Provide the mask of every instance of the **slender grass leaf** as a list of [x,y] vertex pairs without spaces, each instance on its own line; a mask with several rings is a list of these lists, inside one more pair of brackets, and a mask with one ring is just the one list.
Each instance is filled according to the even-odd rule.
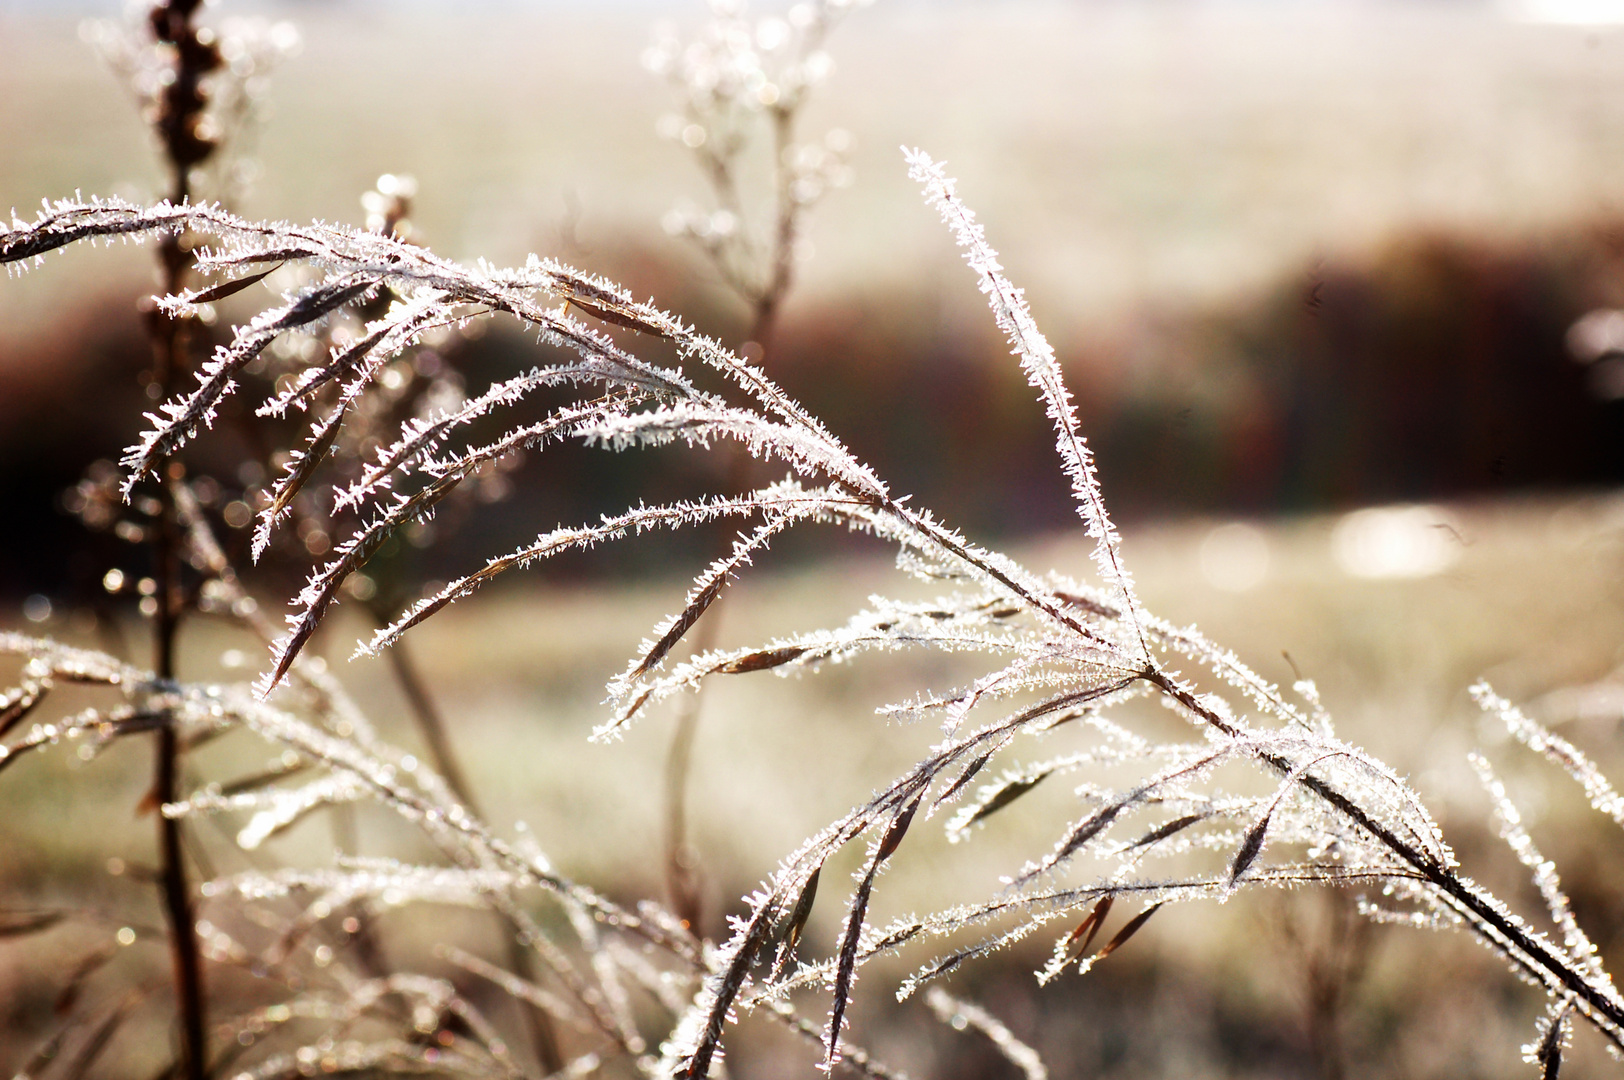
[[1022,796],[1035,788],[1050,774],[1046,771],[1033,776],[1013,780],[1002,787],[977,809],[965,824],[966,826],[974,824],[1009,805]]
[[670,334],[632,315],[624,314],[611,308],[583,300],[578,296],[567,296],[567,302],[599,320],[631,329],[666,340],[673,340]]
[[50,929],[67,917],[68,912],[58,911],[45,911],[32,913],[10,912],[0,912],[0,939],[24,936]]
[[276,482],[272,502],[262,512],[252,542],[252,553],[256,561],[269,543],[271,534],[276,524],[330,452],[341,430],[347,409],[342,403],[311,435],[308,446],[289,464],[288,471]]
[[658,665],[670,651],[697,622],[721,593],[726,583],[726,575],[717,575],[704,585],[661,637],[631,672],[629,678],[640,678]]
[[1102,898],[1072,933],[1067,942],[1068,955],[1067,964],[1086,952],[1099,933],[1114,903],[1114,894],[1109,894]]
[[1172,836],[1191,826],[1206,820],[1211,815],[1203,814],[1191,814],[1174,819],[1154,829],[1130,845],[1129,851],[1155,844]]
[[721,665],[716,669],[719,673],[730,674],[738,674],[772,669],[789,663],[799,658],[809,650],[803,646],[789,646],[783,648],[762,650],[738,657]]
[[939,806],[946,802],[963,790],[976,775],[986,766],[993,756],[993,751],[988,751],[973,760],[937,799],[934,805]]
[[194,304],[212,303],[236,294],[261,281],[279,269],[284,263],[279,263],[262,272],[226,282],[186,297],[187,302]]
[[1273,806],[1261,817],[1247,831],[1230,867],[1228,878],[1229,887],[1233,888],[1239,879],[1256,860],[1262,850],[1268,827],[1272,818]]
[[1128,922],[1100,951],[1093,959],[1097,961],[1104,959],[1129,940],[1164,903],[1157,903],[1141,912]]
[[57,1015],[64,1016],[71,1012],[92,976],[118,955],[121,946],[110,944],[91,952],[77,964],[55,1000],[53,1007]]
[[1557,1080],[1562,1062],[1563,1045],[1567,1038],[1572,1007],[1571,1003],[1552,1019],[1540,1043],[1536,1053],[1536,1060],[1541,1066],[1541,1080]]
[[785,935],[786,949],[793,950],[798,943],[811,913],[816,895],[821,871],[821,865],[811,873],[802,889],[790,916]]
[[0,699],[0,736],[4,736],[28,715],[33,709],[49,692],[49,684],[45,682],[31,681],[9,692],[4,699]]
[[840,1034],[849,1002],[851,985],[854,979],[859,941],[874,883],[882,865],[899,846],[921,802],[922,792],[894,817],[877,846],[851,904],[839,949],[833,991],[834,998],[827,1038],[825,1063],[830,1066],[839,1059]]
[[220,787],[219,792],[220,797],[228,797],[260,789],[281,780],[308,770],[312,767],[309,762],[302,761],[290,767],[280,767],[246,777]]
[[883,861],[895,852],[905,835],[920,804],[920,798],[916,797],[892,822],[881,840],[876,857],[878,861]]

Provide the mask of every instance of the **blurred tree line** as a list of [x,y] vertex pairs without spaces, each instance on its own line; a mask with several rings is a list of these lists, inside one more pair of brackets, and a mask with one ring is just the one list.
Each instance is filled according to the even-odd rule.
[[[1624,222],[1604,222],[1519,245],[1494,245],[1446,235],[1415,235],[1361,262],[1316,262],[1256,299],[1223,311],[1146,313],[1104,341],[1058,341],[1117,516],[1124,521],[1185,514],[1265,514],[1624,482],[1624,387],[1609,386],[1567,348],[1568,330],[1587,311],[1624,303]],[[894,485],[976,536],[1009,536],[1075,525],[1045,422],[1003,344],[981,327],[979,303],[966,296],[864,296],[788,310],[767,362],[772,374]],[[129,419],[147,408],[134,377],[150,363],[135,306],[128,297],[108,296],[54,336],[0,362],[0,505],[6,506],[6,538],[0,545],[0,593],[82,596],[97,589],[95,543],[63,508],[63,496],[97,459],[115,459],[137,434]],[[624,455],[564,446],[534,456],[511,478],[519,497],[480,511],[477,532],[441,519],[433,553],[411,553],[414,575],[447,576],[558,523],[585,521],[637,499],[705,489],[709,457]],[[691,269],[628,246],[592,265],[736,343],[739,319]],[[500,330],[449,345],[445,361],[462,371],[469,391],[543,361],[532,339]],[[568,572],[621,574],[664,567],[672,553],[659,545],[632,545],[565,564]],[[238,461],[259,451],[235,441],[229,416],[204,446]],[[706,543],[687,537],[696,559]]]

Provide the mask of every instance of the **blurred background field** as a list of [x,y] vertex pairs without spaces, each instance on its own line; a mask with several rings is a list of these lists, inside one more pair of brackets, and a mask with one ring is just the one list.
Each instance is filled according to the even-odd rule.
[[[1415,780],[1474,874],[1537,911],[1537,897],[1507,868],[1464,754],[1485,739],[1464,690],[1484,676],[1618,770],[1624,649],[1624,360],[1575,356],[1569,330],[1587,311],[1624,303],[1624,29],[1525,19],[1531,9],[1473,3],[881,3],[830,41],[836,71],[806,121],[852,133],[855,182],[821,204],[772,362],[775,374],[900,490],[1041,567],[1087,570],[1046,428],[947,238],[903,173],[899,142],[947,160],[1065,362],[1149,608],[1202,629],[1282,684],[1297,670],[1318,681],[1342,734]],[[359,197],[383,171],[416,177],[416,233],[441,254],[513,265],[533,250],[618,279],[736,343],[747,318],[659,222],[670,207],[706,198],[681,148],[654,134],[670,100],[637,59],[660,18],[690,29],[703,15],[693,4],[435,6],[232,3],[226,11],[296,22],[302,50],[272,75],[266,120],[244,150],[258,163],[236,206],[246,215],[359,221]],[[1168,911],[1095,974],[1040,993],[1027,975],[1050,942],[967,973],[954,990],[985,999],[1064,1076],[1219,1076],[1352,1076],[1514,1076],[1539,1003],[1469,943],[1383,927],[1349,938],[1346,895]],[[661,717],[608,746],[588,746],[603,688],[709,553],[655,538],[510,584],[427,625],[408,640],[499,828],[523,819],[559,866],[623,898],[659,894]],[[0,288],[0,496],[9,513],[0,559],[1,623],[145,655],[133,608],[100,592],[105,555],[61,509],[61,491],[133,439],[144,400],[133,377],[149,363],[134,300],[151,286],[150,251],[71,252]],[[906,657],[787,683],[759,674],[709,695],[696,768],[696,827],[713,927],[788,849],[914,759],[935,731],[883,725],[873,706],[966,676],[941,658]],[[151,199],[160,175],[135,110],[79,37],[80,8],[0,3],[0,208],[80,191]],[[0,787],[0,889],[14,908],[67,901],[110,912],[153,901],[139,879],[151,825],[135,815],[148,765],[134,749],[83,765],[58,752],[8,770]],[[519,496],[410,558],[418,577],[447,577],[552,525],[620,507],[641,488],[714,481],[702,463],[576,457],[515,475]],[[1551,772],[1513,748],[1490,746],[1608,961],[1624,962],[1624,885],[1617,840]],[[886,559],[828,534],[786,547],[721,615],[729,642],[838,622],[868,593],[896,587]],[[1067,794],[1056,787],[951,854],[927,844],[887,879],[880,919],[945,895],[975,896],[1050,842]],[[969,1034],[928,1045],[925,1011],[896,1013],[877,970],[855,1035],[928,1077],[1013,1076]],[[42,958],[80,931],[0,947],[0,1069],[51,1023],[53,982]],[[340,617],[321,645],[401,741],[413,739],[386,669],[342,662],[362,625]],[[187,669],[229,677],[258,670],[259,648],[196,622],[186,631]],[[499,327],[453,356],[473,387],[533,362],[532,343]],[[740,1076],[806,1075],[809,1056],[748,1033],[730,1059]],[[199,769],[257,769],[271,751],[242,741]],[[331,836],[312,822],[272,853],[317,858]],[[436,927],[401,917],[400,950],[424,956]],[[162,948],[146,929],[126,963],[163,971]],[[1419,516],[1351,517],[1359,506],[1423,503]],[[1575,1073],[1606,1067],[1582,1039]],[[1380,535],[1398,536],[1398,563],[1380,564]],[[834,939],[833,901],[813,933]]]
[[[1609,27],[1531,23],[1494,4],[901,2],[871,7],[830,41],[836,71],[809,108],[807,131],[839,126],[853,135],[858,182],[818,213],[800,302],[934,292],[960,284],[931,216],[918,212],[896,147],[918,144],[956,169],[1057,337],[1113,330],[1130,313],[1242,304],[1321,260],[1362,264],[1393,243],[1429,231],[1492,244],[1540,242],[1618,210],[1616,172],[1624,154],[1624,38]],[[300,28],[303,50],[272,77],[273,113],[252,142],[261,168],[240,208],[256,216],[353,220],[358,196],[384,170],[418,177],[417,225],[445,254],[509,264],[575,244],[582,262],[625,256],[628,245],[665,261],[682,257],[660,241],[658,219],[675,202],[705,194],[680,147],[654,138],[656,121],[673,103],[638,61],[660,21],[691,29],[703,19],[702,4],[474,4],[453,14],[437,4],[275,4],[246,0],[220,13],[288,18]],[[27,211],[46,192],[154,193],[159,173],[142,127],[118,111],[119,86],[78,39],[77,22],[98,4],[0,8],[6,20],[0,203]],[[23,304],[13,288],[5,298],[9,339]]]
[[[1360,562],[1356,516],[1318,515],[1270,522],[1194,519],[1130,530],[1125,544],[1150,609],[1195,624],[1283,684],[1300,672],[1317,681],[1342,736],[1379,756],[1416,784],[1471,874],[1533,915],[1540,901],[1488,826],[1488,804],[1465,759],[1481,748],[1503,772],[1544,852],[1561,866],[1577,914],[1610,962],[1624,951],[1624,887],[1614,830],[1562,776],[1483,722],[1464,689],[1483,676],[1619,772],[1624,652],[1624,501],[1617,495],[1568,495],[1435,506],[1396,530],[1422,577],[1371,577],[1370,547]],[[1542,1003],[1466,937],[1363,925],[1351,914],[1352,892],[1284,894],[1246,893],[1228,905],[1171,907],[1094,973],[1039,989],[1031,978],[1053,942],[1044,933],[1007,956],[967,967],[949,989],[984,1002],[1043,1053],[1055,1075],[1126,1077],[1295,1077],[1341,1075],[1410,1077],[1525,1076],[1518,1052]],[[663,893],[661,779],[673,710],[656,711],[613,744],[589,745],[607,678],[623,669],[631,645],[681,599],[681,567],[670,577],[635,584],[531,582],[456,606],[405,642],[450,721],[456,749],[498,830],[527,829],[559,869],[625,900]],[[693,823],[710,929],[798,842],[908,765],[940,735],[933,725],[890,724],[872,713],[878,705],[964,681],[975,669],[940,655],[904,655],[845,664],[792,680],[756,673],[712,686],[695,756]],[[44,957],[73,954],[119,923],[143,928],[125,966],[163,972],[161,920],[149,885],[150,821],[134,813],[149,785],[141,746],[122,746],[87,764],[65,746],[7,771],[0,853],[7,905],[23,909],[63,904],[88,910],[87,924],[0,946],[0,994],[20,1055],[26,1036],[48,1030],[61,974]],[[878,894],[874,919],[985,896],[1026,860],[1046,850],[1070,814],[1063,782],[1000,812],[971,843],[949,847],[936,819],[918,828]],[[723,613],[723,645],[842,621],[870,592],[917,592],[880,553],[851,552],[838,567],[768,565],[743,581]],[[892,1005],[889,990],[917,964],[909,955],[865,974],[854,1036],[916,1076],[1015,1076],[972,1035],[940,1031],[921,1008]],[[424,755],[386,664],[344,661],[366,623],[339,617],[317,644],[394,740]],[[382,924],[391,961],[435,967],[432,944],[451,938],[498,950],[489,926],[452,910],[390,913]],[[207,820],[200,835],[220,874],[257,865],[323,865],[335,839],[318,816],[245,863],[210,831],[240,827],[231,816]],[[199,620],[185,634],[182,663],[199,678],[240,678],[259,666],[261,647]],[[807,1050],[747,1022],[729,1059],[737,1076],[801,1076],[811,1068]],[[200,776],[250,775],[273,763],[278,751],[243,735],[209,748],[192,766]],[[98,627],[81,612],[33,626],[71,640],[141,651],[143,630],[133,620]],[[1028,565],[1083,573],[1089,551],[1075,536],[1057,534],[1015,549]],[[358,821],[362,849],[404,858],[425,856],[379,808]],[[813,915],[817,954],[838,936],[836,898]],[[1600,1076],[1609,1067],[1593,1040],[1579,1039],[1572,1068]],[[1056,752],[1035,744],[1011,760]]]
[[[1563,337],[1585,311],[1624,302],[1618,269],[1624,226],[1615,177],[1624,160],[1624,35],[1611,28],[1527,22],[1492,4],[901,3],[868,8],[829,43],[836,71],[811,104],[803,130],[850,132],[855,182],[818,206],[773,363],[783,382],[901,487],[983,535],[1062,526],[1069,518],[1044,436],[946,237],[907,181],[897,145],[919,145],[951,165],[1065,361],[1120,516],[1143,519],[1195,511],[1263,512],[1614,481],[1624,475],[1624,377],[1616,365],[1575,363]],[[513,5],[468,8],[248,4],[229,11],[297,21],[304,45],[269,80],[269,113],[240,147],[254,162],[236,205],[251,216],[359,221],[359,197],[383,171],[416,176],[415,234],[442,254],[512,265],[534,250],[607,274],[737,341],[746,316],[689,249],[659,227],[671,207],[704,204],[704,182],[681,146],[654,133],[676,102],[638,63],[659,19],[694,27],[703,13],[680,4]],[[145,361],[130,300],[151,284],[150,259],[135,249],[72,253],[0,292],[0,452],[8,461],[6,505],[42,506],[90,459],[126,446],[139,411],[110,399]],[[160,171],[132,103],[79,37],[78,16],[26,4],[0,16],[0,208],[79,191],[151,197]],[[59,587],[63,529],[32,529],[0,557],[0,588]],[[523,365],[529,345],[496,332],[482,344],[485,371]],[[87,444],[85,416],[128,418]],[[84,316],[67,326],[50,314],[71,301]]]

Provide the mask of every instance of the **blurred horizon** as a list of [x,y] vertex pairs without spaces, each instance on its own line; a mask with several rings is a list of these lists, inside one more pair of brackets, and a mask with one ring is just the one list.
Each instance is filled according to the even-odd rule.
[[[829,41],[835,72],[810,104],[803,133],[842,127],[853,136],[856,183],[817,206],[810,223],[815,255],[802,267],[802,296],[915,283],[922,258],[936,280],[954,273],[939,232],[906,179],[897,145],[919,146],[950,165],[1035,302],[1051,304],[1050,333],[1101,332],[1138,307],[1226,304],[1315,259],[1359,257],[1418,229],[1513,240],[1624,209],[1614,178],[1624,166],[1624,36],[1609,27],[1516,22],[1503,3],[1209,0],[1157,4],[884,0],[849,17]],[[381,172],[412,173],[420,183],[415,217],[425,239],[444,255],[512,263],[556,243],[561,224],[659,248],[661,215],[675,203],[704,201],[704,185],[679,146],[655,137],[656,121],[676,104],[668,88],[638,65],[659,21],[690,29],[704,17],[702,3],[499,3],[459,19],[440,4],[280,3],[217,4],[212,17],[291,17],[302,32],[302,51],[269,75],[269,114],[246,149],[259,173],[236,202],[250,216],[357,221],[359,195]],[[16,21],[0,45],[0,131],[13,151],[0,165],[0,207],[22,210],[77,191],[151,198],[158,172],[134,108],[75,29],[79,5],[0,8]],[[0,343],[28,319],[0,294]],[[494,38],[482,24],[499,10],[509,25]],[[84,11],[116,15],[121,5],[103,2]],[[1587,0],[1527,0],[1526,7]]]

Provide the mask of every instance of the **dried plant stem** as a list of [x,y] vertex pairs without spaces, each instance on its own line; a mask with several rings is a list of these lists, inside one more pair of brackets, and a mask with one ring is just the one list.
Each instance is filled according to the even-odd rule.
[[[702,694],[696,691],[681,702],[666,760],[664,774],[664,860],[668,903],[679,919],[697,934],[701,933],[702,912],[697,854],[688,837],[687,797],[693,750],[701,712]],[[720,614],[713,611],[695,636],[696,650],[702,653],[715,647]]]
[[[434,701],[409,648],[396,647],[388,650],[391,669],[407,701],[413,721],[427,748],[432,765],[459,801],[477,816],[487,820],[452,746],[442,713]],[[551,1021],[547,1015],[530,1002],[518,1000],[517,1005],[524,1019],[533,1051],[545,1074],[557,1072],[565,1065]],[[522,944],[520,928],[504,916],[503,925],[509,964],[515,974],[531,984],[539,981],[533,954]],[[380,629],[390,624],[385,612],[373,609],[373,617]]]
[[[160,842],[164,904],[171,931],[173,956],[183,1035],[183,1070],[188,1080],[204,1080],[206,1048],[204,998],[200,953],[196,936],[196,919],[184,866],[179,822],[160,815]],[[178,794],[178,757],[176,736],[172,725],[159,728],[155,793],[162,802],[174,801]]]
[[794,114],[792,110],[779,109],[772,111],[772,121],[776,201],[776,216],[771,270],[765,287],[755,300],[754,324],[749,337],[765,351],[774,329],[780,308],[793,283],[796,241],[798,236],[801,211],[792,191],[793,175],[786,165],[786,157],[791,150],[794,139]]
[[[1429,851],[1406,840],[1336,788],[1307,772],[1299,776],[1297,781],[1375,839],[1439,894],[1440,899],[1486,940],[1496,943],[1509,959],[1540,985],[1572,994],[1582,1013],[1599,1015],[1615,1027],[1624,1025],[1624,1010],[1588,983],[1566,958],[1528,930],[1473,883],[1461,877]],[[1141,676],[1217,731],[1235,738],[1240,730],[1159,669],[1149,668]],[[1293,771],[1290,761],[1265,751],[1259,758],[1284,777]],[[1596,1029],[1614,1045],[1624,1049],[1624,1040],[1599,1024]]]
[[[407,701],[413,721],[428,750],[433,766],[461,802],[479,816],[485,817],[475,800],[472,788],[451,744],[441,712],[429,694],[423,678],[408,648],[392,648],[387,652],[392,672]],[[380,629],[389,625],[390,619],[375,611],[375,620]]]
[[[172,712],[158,730],[152,800],[158,822],[161,890],[170,933],[181,1030],[181,1073],[189,1080],[204,1080],[207,1074],[204,988],[193,898],[186,872],[180,821],[160,811],[180,797],[180,747]],[[197,0],[167,0],[152,7],[149,18],[154,37],[174,48],[173,78],[162,94],[154,123],[164,147],[171,173],[170,201],[184,204],[191,196],[191,169],[212,154],[215,145],[199,124],[207,98],[201,80],[220,63],[212,39],[202,39],[192,21],[200,4]],[[160,515],[152,552],[157,604],[155,627],[155,674],[160,681],[175,681],[175,645],[180,622],[188,602],[180,583],[180,533],[176,502],[164,479],[181,479],[179,464],[160,462]],[[184,320],[153,306],[148,324],[154,355],[152,379],[165,400],[173,394],[188,369],[188,332]],[[164,237],[158,247],[166,295],[182,288],[192,260],[178,232]]]
[[[689,839],[687,805],[692,756],[707,683],[702,685],[680,704],[664,772],[664,854],[668,903],[683,922],[700,934],[702,914],[698,855]],[[760,350],[754,362],[764,364],[784,298],[792,287],[796,241],[802,209],[792,192],[793,175],[785,160],[794,142],[794,109],[772,109],[775,215],[770,273],[759,293],[741,292],[754,308],[748,339]],[[753,464],[751,455],[736,447],[729,454],[724,493],[746,491]],[[721,612],[714,603],[694,636],[694,653],[702,655],[718,647]],[[733,173],[718,163],[712,174],[712,183],[723,203],[736,211],[740,202]],[[725,555],[729,546],[724,540],[715,555]]]
[[[156,811],[159,835],[160,877],[164,908],[169,925],[182,1034],[182,1070],[187,1080],[204,1080],[206,1047],[204,990],[191,887],[186,874],[180,820]],[[154,630],[154,670],[158,678],[170,683],[176,679],[175,646],[180,622],[187,601],[179,580],[178,527],[175,501],[166,484],[159,497],[161,510],[152,552],[157,608]],[[150,798],[154,811],[180,798],[180,747],[172,717],[157,730],[154,782]],[[152,323],[156,356],[155,371],[167,395],[169,378],[184,368],[185,338],[181,325],[156,311]],[[184,262],[170,253],[179,251],[178,241],[170,242],[164,248],[169,291],[179,288]]]
[[1326,894],[1331,912],[1330,945],[1323,953],[1307,955],[1308,1003],[1307,1024],[1312,1054],[1320,1075],[1327,1080],[1343,1080],[1346,1075],[1342,1018],[1347,1001],[1362,976],[1370,958],[1372,943],[1370,932],[1373,924],[1358,917],[1348,899],[1340,893]]

